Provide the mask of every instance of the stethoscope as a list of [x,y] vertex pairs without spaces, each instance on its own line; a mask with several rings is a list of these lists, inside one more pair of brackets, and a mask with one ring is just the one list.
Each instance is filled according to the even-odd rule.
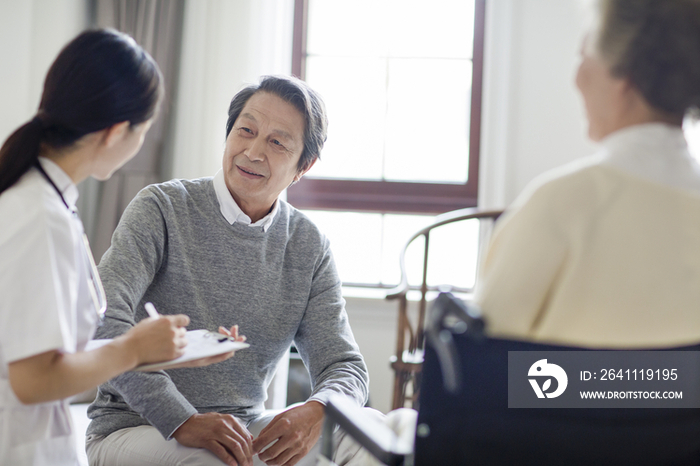
[[[101,324],[104,319],[106,308],[106,297],[99,275],[95,261],[91,251],[87,235],[83,232],[83,239],[85,255],[90,266],[89,271],[88,287],[98,319],[98,324]],[[38,170],[54,189],[66,207],[76,219],[79,219],[77,211],[69,206],[60,190],[38,161],[34,164]]]

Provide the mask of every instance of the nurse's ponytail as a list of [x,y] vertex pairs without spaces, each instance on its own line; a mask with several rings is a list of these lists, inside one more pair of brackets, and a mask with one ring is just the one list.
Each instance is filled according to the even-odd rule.
[[117,123],[128,121],[134,126],[149,120],[155,115],[163,93],[162,76],[154,60],[130,37],[114,30],[98,29],[83,32],[62,50],[52,65],[46,77],[40,105],[36,116],[16,130],[5,142],[0,149],[0,194],[17,182],[37,161],[43,144],[55,150],[68,149],[85,135],[108,128]]
[[43,129],[42,121],[37,117],[31,120],[20,127],[12,133],[5,142],[0,150],[0,194],[11,186],[37,161]]

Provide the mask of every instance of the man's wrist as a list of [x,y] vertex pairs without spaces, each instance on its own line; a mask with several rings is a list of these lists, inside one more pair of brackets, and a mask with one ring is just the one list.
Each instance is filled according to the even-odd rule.
[[172,432],[171,437],[176,439],[178,434],[179,434],[181,428],[189,421],[195,417],[199,413],[194,413],[186,419]]
[[310,400],[305,402],[303,406],[307,408],[311,414],[318,418],[323,418],[325,414],[325,405],[317,400]]
[[162,434],[166,440],[174,439],[179,429],[196,415],[199,414],[193,406],[183,405],[177,407],[182,410],[181,414],[170,419],[170,422],[165,425],[159,425],[153,424]]

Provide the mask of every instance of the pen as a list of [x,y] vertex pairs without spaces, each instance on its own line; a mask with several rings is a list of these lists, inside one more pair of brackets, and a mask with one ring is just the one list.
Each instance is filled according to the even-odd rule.
[[144,307],[147,312],[149,316],[157,320],[160,316],[155,307],[151,302],[147,302]]

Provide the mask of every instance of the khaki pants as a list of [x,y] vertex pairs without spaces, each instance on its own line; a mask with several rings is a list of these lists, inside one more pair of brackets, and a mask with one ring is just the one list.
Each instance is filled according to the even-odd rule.
[[[141,426],[119,430],[106,437],[88,436],[86,440],[86,448],[89,464],[93,466],[134,466],[138,465],[179,466],[219,466],[223,464],[215,455],[207,450],[185,447],[179,444],[174,439],[166,440],[153,426]],[[334,444],[338,446],[335,451],[334,462],[341,466],[363,466],[371,463],[371,455],[359,447],[357,443],[339,429],[334,435]],[[255,438],[265,426],[281,411],[277,410],[267,410],[246,427]],[[319,441],[297,465],[302,466],[314,466],[322,443]],[[380,420],[385,419],[383,414],[371,408],[363,408],[367,416]],[[255,456],[254,461],[255,466],[265,465]]]

